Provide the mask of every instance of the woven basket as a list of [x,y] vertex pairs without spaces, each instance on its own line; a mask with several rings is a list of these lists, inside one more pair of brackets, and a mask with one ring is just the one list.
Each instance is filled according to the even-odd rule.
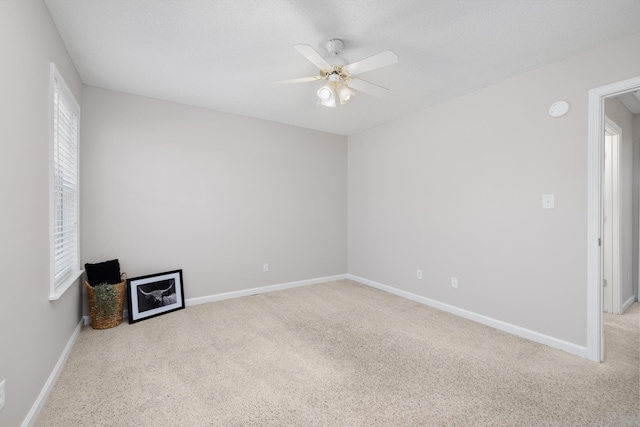
[[117,295],[117,304],[116,309],[112,316],[101,313],[96,302],[96,293],[94,287],[90,286],[86,280],[85,282],[85,286],[87,290],[91,320],[91,326],[95,329],[107,329],[117,326],[122,323],[123,317],[124,298],[126,291],[126,272],[121,275],[122,280],[120,283],[111,285],[116,287]]

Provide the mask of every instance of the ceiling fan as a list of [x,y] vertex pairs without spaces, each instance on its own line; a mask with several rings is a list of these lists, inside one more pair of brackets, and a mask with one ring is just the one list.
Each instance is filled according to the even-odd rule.
[[330,55],[329,59],[322,57],[312,46],[304,44],[298,44],[293,47],[319,69],[319,75],[275,82],[277,84],[301,83],[322,80],[327,80],[326,84],[317,91],[320,104],[329,107],[337,107],[336,99],[342,104],[347,103],[355,94],[351,88],[377,97],[385,96],[390,89],[353,77],[362,73],[397,63],[398,59],[397,55],[391,51],[385,51],[350,64],[343,58],[339,56],[340,52],[344,47],[343,41],[339,39],[330,39],[326,45]]

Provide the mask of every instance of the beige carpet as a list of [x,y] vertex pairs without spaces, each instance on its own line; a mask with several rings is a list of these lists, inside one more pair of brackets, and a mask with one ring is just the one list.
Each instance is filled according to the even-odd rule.
[[100,331],[85,326],[35,426],[492,426],[640,426],[639,328],[640,306],[637,302],[624,316],[605,316],[606,363],[597,364],[389,294],[346,280],[196,306],[137,323]]

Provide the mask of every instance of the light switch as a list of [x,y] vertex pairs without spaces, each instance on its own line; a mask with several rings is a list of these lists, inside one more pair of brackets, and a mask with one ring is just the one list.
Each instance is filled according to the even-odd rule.
[[554,195],[552,194],[544,194],[542,197],[543,204],[543,208],[546,209],[553,209],[554,207]]

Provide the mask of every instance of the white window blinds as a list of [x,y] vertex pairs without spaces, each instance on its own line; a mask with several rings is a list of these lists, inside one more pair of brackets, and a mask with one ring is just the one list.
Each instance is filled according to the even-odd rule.
[[79,184],[78,180],[79,176],[79,130],[80,110],[78,105],[56,68],[52,63],[52,138],[51,157],[52,187],[51,191],[52,205],[52,268],[53,272],[52,285],[52,295],[65,291],[58,289],[65,283],[78,277],[71,277],[79,271]]

